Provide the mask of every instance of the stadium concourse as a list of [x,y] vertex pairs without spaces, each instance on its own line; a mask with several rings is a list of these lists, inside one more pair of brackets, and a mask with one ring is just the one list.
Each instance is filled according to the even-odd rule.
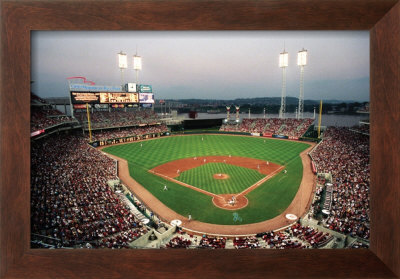
[[[368,247],[369,229],[369,135],[345,128],[329,127],[322,140],[311,153],[319,173],[314,200],[309,212],[300,220],[286,227],[276,231],[262,231],[254,235],[230,236],[195,234],[178,225],[173,226],[160,218],[125,186],[120,181],[117,175],[116,162],[102,152],[88,144],[87,123],[83,113],[78,113],[75,119],[65,115],[37,96],[32,95],[31,138],[31,247],[50,248],[188,248],[221,249],[289,249],[345,247],[353,248]],[[92,111],[91,115],[94,127],[93,140],[109,144],[153,138],[162,136],[169,130],[152,110],[115,110],[109,111]],[[283,133],[288,136],[301,137],[312,123],[311,119],[249,119],[231,129],[254,133]],[[225,131],[230,129],[228,124],[220,128]]]

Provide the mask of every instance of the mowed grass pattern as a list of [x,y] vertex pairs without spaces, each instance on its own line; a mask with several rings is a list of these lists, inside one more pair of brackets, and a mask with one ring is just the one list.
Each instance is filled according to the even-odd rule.
[[[215,194],[230,194],[239,193],[246,189],[266,176],[255,170],[223,163],[207,163],[207,164],[182,172],[179,177],[175,178],[180,181]],[[221,173],[226,174],[230,177],[227,179],[215,179],[212,175]]]
[[[171,209],[184,216],[191,214],[194,219],[204,222],[219,224],[240,224],[233,219],[232,212],[218,208],[213,205],[211,197],[198,192],[150,173],[147,170],[170,161],[189,157],[202,156],[225,156],[229,155],[253,158],[265,160],[285,166],[288,174],[279,173],[248,194],[249,206],[236,211],[242,219],[241,224],[245,224],[259,222],[273,218],[278,215],[289,206],[295,195],[301,182],[303,168],[299,154],[309,146],[305,143],[245,136],[213,135],[191,135],[189,136],[175,136],[145,141],[141,143],[137,142],[107,147],[103,151],[128,160],[130,174],[136,181],[142,185],[158,199]],[[163,191],[164,184],[168,186],[169,191]]]

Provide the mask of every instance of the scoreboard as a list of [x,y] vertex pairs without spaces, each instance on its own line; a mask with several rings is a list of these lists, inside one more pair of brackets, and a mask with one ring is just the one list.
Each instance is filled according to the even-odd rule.
[[154,96],[151,85],[144,85],[132,83],[126,85],[124,89],[123,86],[109,86],[97,85],[75,84],[70,84],[70,92],[71,102],[74,108],[79,109],[86,107],[86,104],[104,107],[107,108],[110,106],[114,108],[135,107],[152,107],[154,103]]
[[139,103],[139,93],[115,92],[75,92],[71,91],[71,100],[72,104],[116,104]]

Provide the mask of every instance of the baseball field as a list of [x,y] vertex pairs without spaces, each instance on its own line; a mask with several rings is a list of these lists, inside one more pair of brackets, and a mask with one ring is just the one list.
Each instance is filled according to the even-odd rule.
[[180,215],[185,216],[191,215],[194,220],[207,223],[225,225],[242,225],[260,222],[271,219],[279,215],[290,205],[298,190],[303,176],[303,165],[299,154],[311,145],[299,142],[244,136],[216,135],[190,135],[186,136],[175,136],[105,147],[103,151],[128,161],[129,175],[166,206]]

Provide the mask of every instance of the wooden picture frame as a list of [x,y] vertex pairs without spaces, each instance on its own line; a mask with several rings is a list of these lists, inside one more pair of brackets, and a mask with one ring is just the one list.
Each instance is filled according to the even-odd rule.
[[[400,101],[400,0],[280,0],[240,1],[235,0],[111,1],[90,0],[76,1],[39,1],[35,0],[13,1],[1,0],[1,70],[0,121],[1,147],[0,230],[0,278],[156,278],[239,278],[269,277],[360,278],[368,277],[393,278],[400,275],[400,173],[399,121]],[[370,249],[338,250],[182,250],[52,250],[30,249],[30,32],[35,30],[370,30],[371,140],[371,228]]]

